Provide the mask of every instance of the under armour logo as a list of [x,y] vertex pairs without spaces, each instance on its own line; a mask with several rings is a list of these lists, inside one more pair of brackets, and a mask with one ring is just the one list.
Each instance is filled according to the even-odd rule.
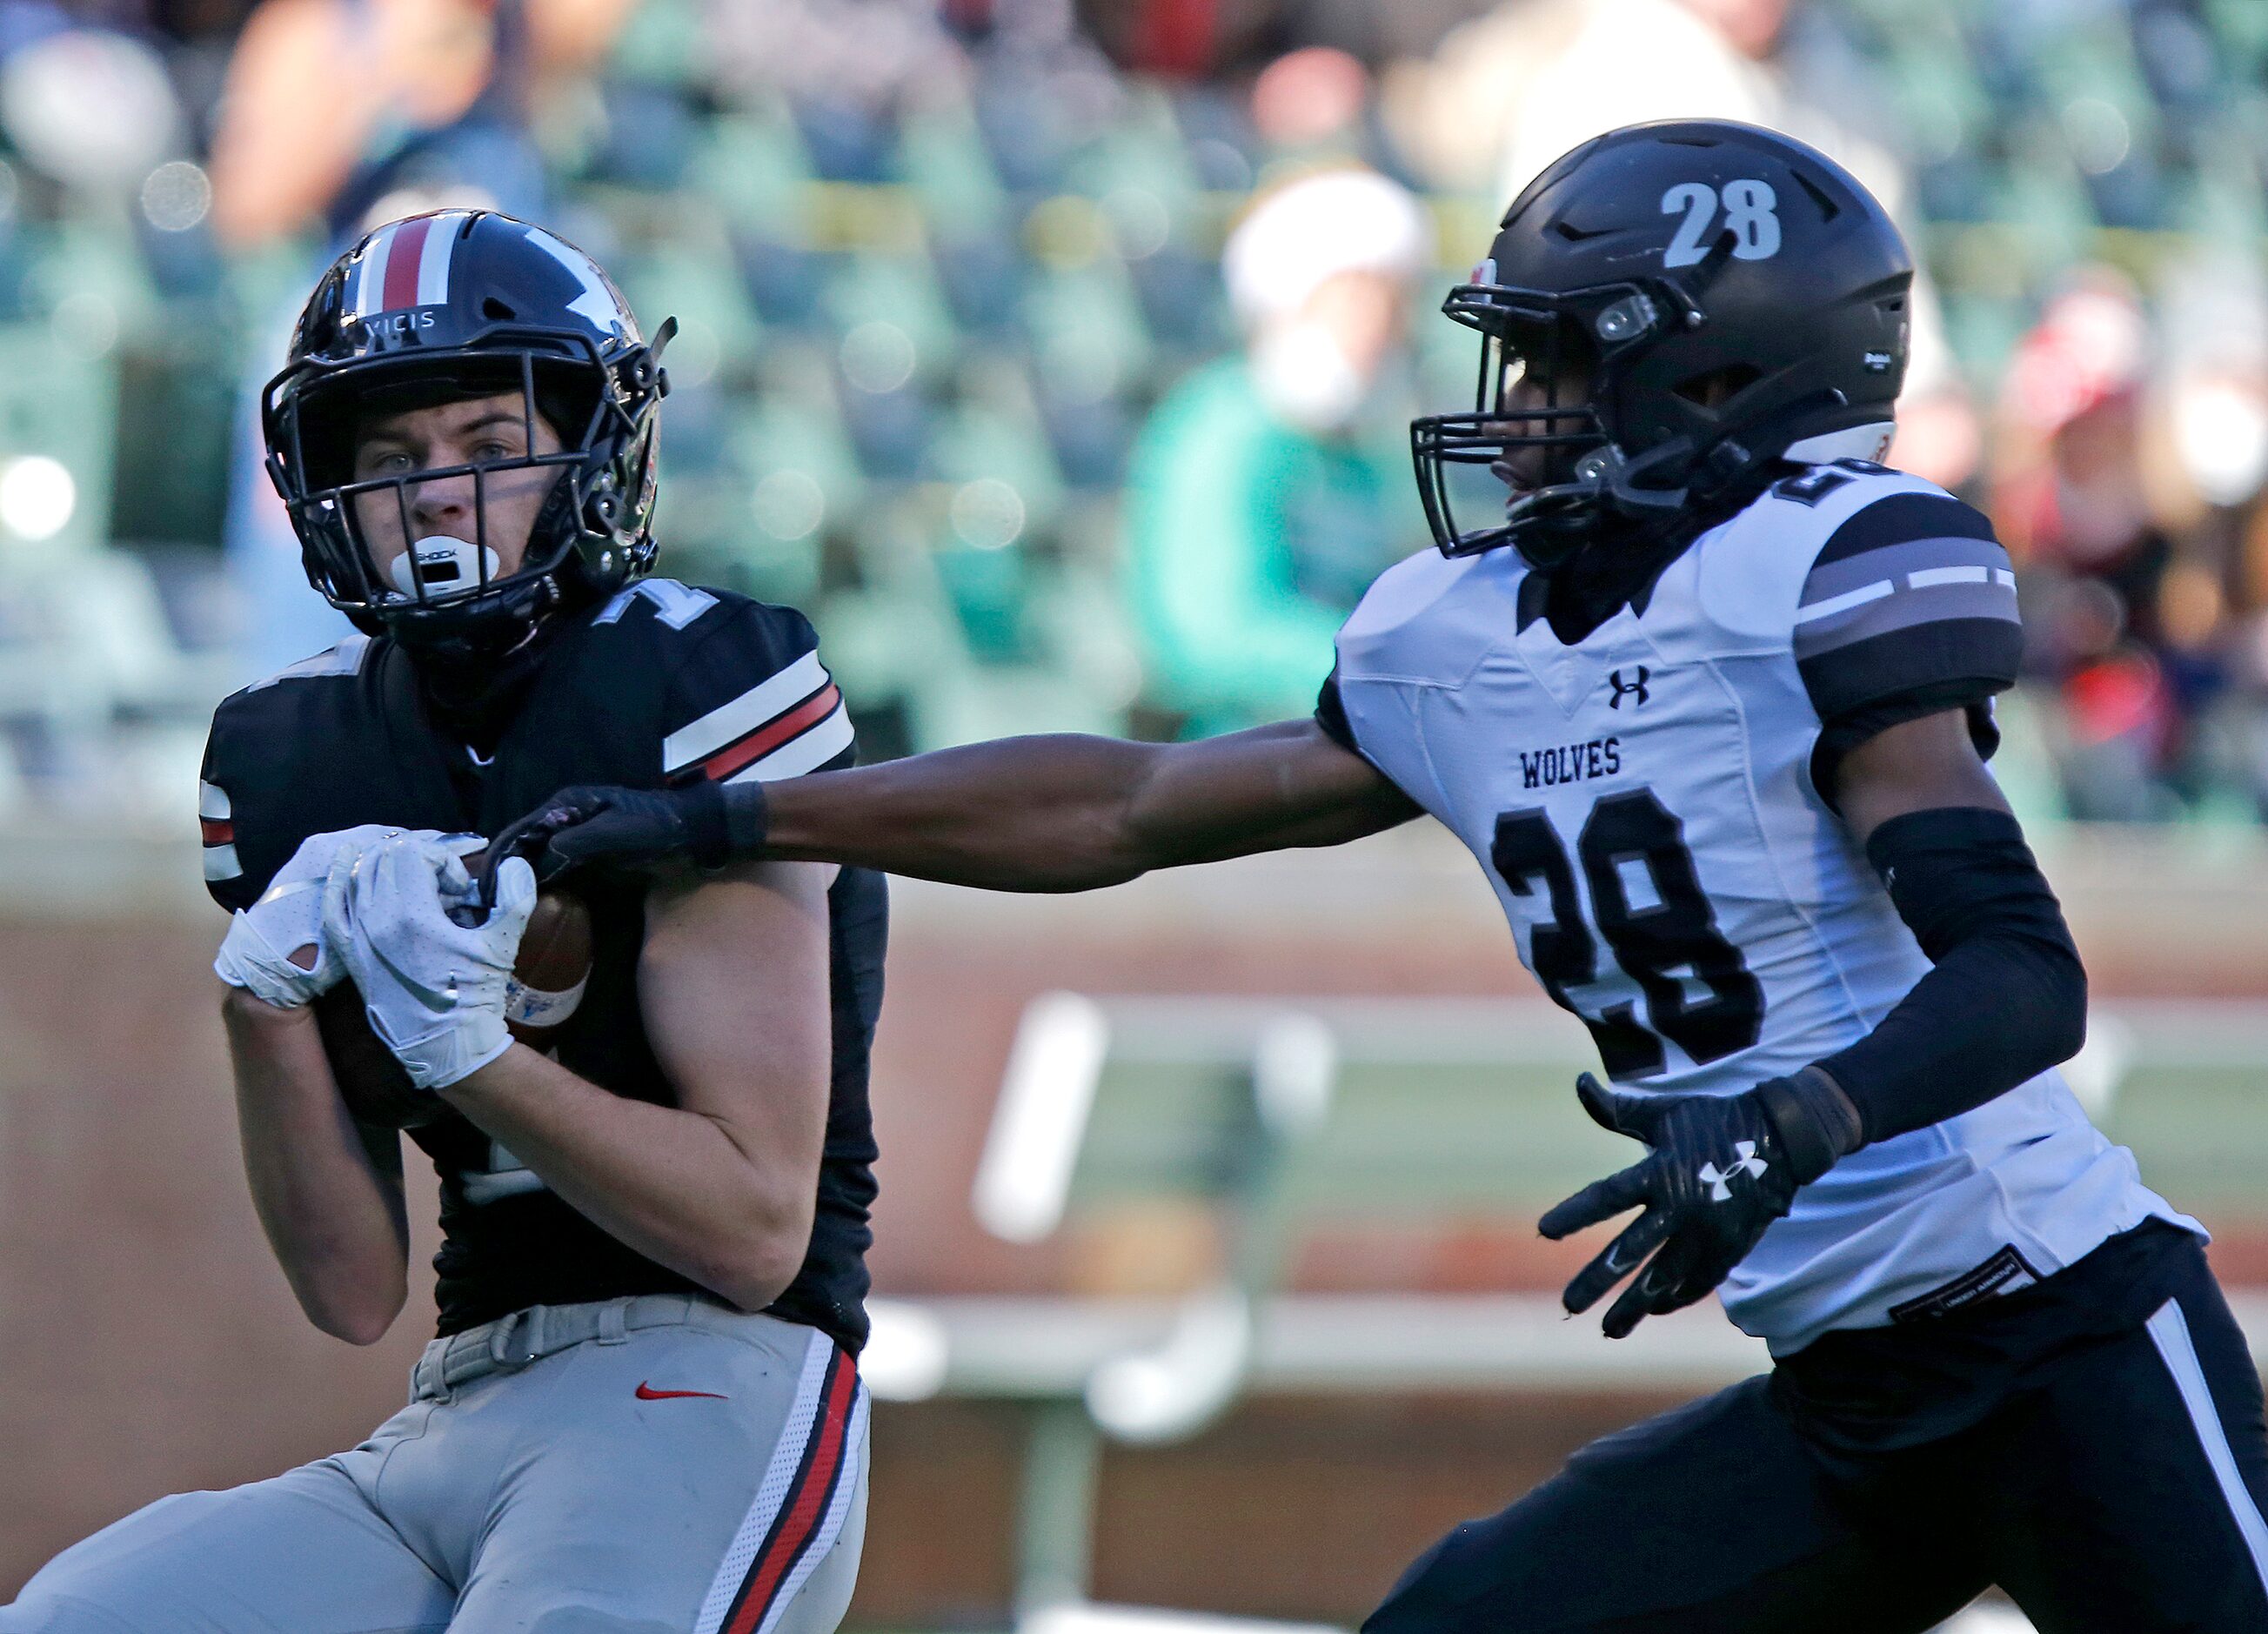
[[1645,704],[1649,699],[1648,680],[1650,673],[1647,666],[1633,666],[1636,680],[1627,682],[1623,679],[1624,672],[1619,668],[1610,671],[1608,678],[1613,688],[1609,707],[1618,710],[1625,694],[1636,694],[1633,708]]
[[1756,1156],[1756,1142],[1741,1140],[1735,1144],[1736,1161],[1730,1169],[1719,1171],[1713,1162],[1705,1163],[1697,1172],[1698,1179],[1711,1187],[1711,1201],[1721,1203],[1731,1200],[1729,1182],[1735,1174],[1745,1172],[1752,1178],[1761,1177],[1769,1167],[1767,1161]]

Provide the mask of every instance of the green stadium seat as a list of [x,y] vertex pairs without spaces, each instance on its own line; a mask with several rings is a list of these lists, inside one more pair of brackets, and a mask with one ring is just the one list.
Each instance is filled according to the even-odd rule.
[[805,188],[812,178],[800,142],[784,108],[775,106],[718,116],[706,122],[687,172],[687,188],[697,195],[703,210],[720,211],[729,227],[798,243],[805,241]]
[[955,239],[997,235],[1008,229],[1012,204],[972,109],[964,104],[950,102],[909,113],[902,129],[901,167],[906,187],[917,199],[932,235]]
[[[42,556],[99,548],[108,541],[118,399],[114,350],[94,356],[87,348],[85,337],[66,342],[50,321],[0,325],[0,467],[31,456],[57,462],[69,475],[68,519],[36,540]],[[0,548],[20,552],[23,543],[0,529]]]
[[615,277],[651,332],[666,316],[677,316],[681,332],[664,357],[679,385],[691,386],[743,372],[755,364],[763,326],[748,298],[733,251],[711,217],[689,209],[677,219],[681,231],[670,238],[645,241],[616,265]]
[[[822,306],[844,343],[844,371],[854,385],[893,391],[908,384],[928,392],[938,388],[949,378],[955,363],[960,337],[933,267],[924,254],[865,252],[848,255],[831,272],[821,298]],[[858,337],[863,332],[874,338],[872,347],[863,351]],[[910,357],[899,356],[897,340],[910,347]],[[895,339],[880,335],[871,325],[895,332]]]
[[2268,10],[2251,0],[2202,0],[2200,10],[2212,31],[2216,49],[2230,82],[2257,84],[2268,64]]
[[659,86],[679,89],[693,87],[704,78],[707,61],[706,22],[700,0],[641,0],[632,7],[615,41],[608,66],[610,75]]
[[1099,249],[1089,260],[1036,267],[1023,298],[1023,318],[1040,374],[1049,391],[1084,395],[1123,395],[1138,390],[1154,390],[1162,383],[1157,376],[1163,360],[1148,330],[1123,261]]

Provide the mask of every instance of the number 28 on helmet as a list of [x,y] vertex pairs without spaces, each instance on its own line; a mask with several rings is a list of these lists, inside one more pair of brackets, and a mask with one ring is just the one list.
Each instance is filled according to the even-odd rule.
[[[1616,522],[1667,521],[1727,493],[1774,462],[1879,457],[1886,451],[1906,360],[1911,259],[1898,231],[1877,202],[1839,166],[1791,137],[1730,121],[1682,121],[1629,126],[1586,143],[1540,173],[1508,208],[1486,261],[1444,301],[1444,313],[1483,336],[1474,410],[1413,421],[1411,452],[1435,543],[1453,556],[1511,545],[1540,567],[1562,560]],[[1475,477],[1483,467],[1512,489],[1499,517],[1474,525]]]

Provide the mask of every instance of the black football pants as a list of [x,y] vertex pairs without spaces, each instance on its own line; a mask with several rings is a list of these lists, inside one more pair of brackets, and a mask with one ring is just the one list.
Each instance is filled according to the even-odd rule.
[[1996,1583],[2048,1634],[2263,1634],[2268,1627],[2268,1446],[2259,1375],[2200,1253],[2146,1326],[2088,1343],[1998,1404],[1971,1429],[1852,1464],[1814,1455],[1763,1376],[1598,1441],[1575,1454],[1561,1473],[1497,1516],[1460,1526],[1419,1559],[1363,1626],[1366,1634],[1921,1634]]

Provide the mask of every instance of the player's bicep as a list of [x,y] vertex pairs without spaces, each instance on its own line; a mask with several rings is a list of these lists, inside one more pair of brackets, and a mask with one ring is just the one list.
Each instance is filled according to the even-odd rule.
[[2009,809],[2004,796],[1986,769],[1976,746],[1966,710],[1956,709],[1936,712],[1887,727],[1845,752],[1837,763],[1834,795],[1845,821],[1861,847],[1881,824],[1908,813],[1949,808]]
[[835,871],[826,865],[777,862],[744,865],[716,877],[662,881],[651,891],[638,975],[639,1002],[648,1039],[683,1108],[717,1121],[749,1160],[782,1175],[815,1174],[824,1135],[832,1049],[827,889]]
[[1309,719],[1280,722],[1232,734],[1161,748],[1130,802],[1127,823],[1137,835],[1182,861],[1211,860],[1287,847],[1338,844],[1393,827],[1419,814],[1419,809],[1369,763]]

